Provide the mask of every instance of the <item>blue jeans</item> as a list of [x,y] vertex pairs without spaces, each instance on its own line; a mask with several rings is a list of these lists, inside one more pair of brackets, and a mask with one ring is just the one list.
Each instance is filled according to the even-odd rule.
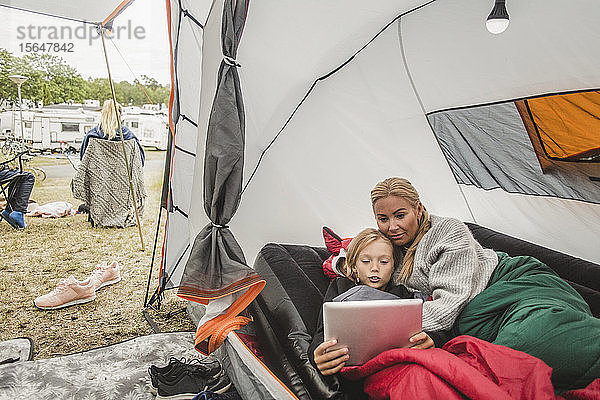
[[8,180],[22,173],[22,176],[15,179],[10,183],[8,193],[12,193],[14,190],[14,194],[10,200],[6,207],[8,211],[19,211],[25,213],[27,212],[27,207],[30,195],[32,191],[35,182],[35,178],[33,174],[25,171],[21,172],[15,169],[5,169],[0,171],[0,181]]

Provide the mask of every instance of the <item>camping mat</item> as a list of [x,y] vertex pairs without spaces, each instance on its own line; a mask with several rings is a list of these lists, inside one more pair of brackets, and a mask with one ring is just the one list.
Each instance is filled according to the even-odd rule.
[[197,358],[200,354],[194,349],[194,334],[189,332],[155,334],[136,338],[112,345],[70,355],[54,358],[0,365],[0,400],[35,399],[39,400],[72,399],[101,400],[120,399],[153,399],[148,373],[149,366],[154,364],[160,366],[166,365],[171,357]]
[[19,362],[30,361],[33,355],[33,343],[30,338],[24,337],[26,338],[17,338],[0,342],[0,365]]

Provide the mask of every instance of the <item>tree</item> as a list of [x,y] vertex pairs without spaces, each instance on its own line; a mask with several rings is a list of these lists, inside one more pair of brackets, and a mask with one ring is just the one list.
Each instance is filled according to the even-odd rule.
[[41,100],[46,104],[66,102],[68,101],[81,102],[85,99],[85,83],[82,77],[77,73],[76,69],[67,64],[63,59],[57,56],[45,53],[41,54],[32,53],[23,57],[23,60],[33,68],[37,79],[35,83],[39,84]]
[[4,100],[15,101],[17,98],[17,88],[15,84],[7,77],[15,72],[15,63],[16,61],[12,54],[4,49],[0,49],[0,100]]
[[[0,48],[0,100],[16,101],[17,97],[17,87],[7,76],[17,73],[24,75],[29,78],[22,86],[22,97],[36,102],[41,100],[46,105],[71,101],[80,103],[87,99],[94,99],[99,100],[101,104],[107,99],[112,98],[108,78],[83,79],[76,69],[69,65],[60,57],[46,53],[34,53],[19,57],[14,56],[6,50]],[[170,91],[169,85],[160,85],[156,79],[143,75],[141,83],[136,80],[132,83],[124,81],[114,83],[117,101],[125,105],[135,105],[139,106],[151,102],[156,104],[168,102]]]

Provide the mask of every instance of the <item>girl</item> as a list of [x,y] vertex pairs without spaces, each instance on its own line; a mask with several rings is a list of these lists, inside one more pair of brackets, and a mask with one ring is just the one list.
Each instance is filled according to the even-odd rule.
[[[392,242],[376,229],[368,228],[359,233],[350,243],[344,269],[348,273],[348,278],[340,277],[332,280],[323,301],[330,301],[338,295],[358,284],[362,284],[394,294],[401,298],[412,298],[412,294],[402,285],[394,285],[390,281],[396,266]],[[328,352],[326,351],[337,343],[334,339],[324,342],[322,316],[322,310],[315,335],[307,353],[314,357],[314,363],[322,375],[331,375],[340,371],[348,359],[348,351],[346,347]],[[423,349],[434,347],[434,341],[426,332],[420,332],[409,339],[413,344],[412,348]]]

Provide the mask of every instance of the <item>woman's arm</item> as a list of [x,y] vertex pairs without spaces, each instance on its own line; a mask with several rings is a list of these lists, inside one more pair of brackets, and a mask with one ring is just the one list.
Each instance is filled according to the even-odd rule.
[[493,250],[485,249],[475,241],[465,224],[457,220],[451,219],[446,219],[432,230],[432,235],[420,243],[419,247],[423,245],[425,251],[417,255],[415,261],[429,266],[427,278],[433,301],[428,301],[423,304],[423,329],[427,331],[440,331],[450,329],[463,308],[471,299],[485,288],[490,277],[497,264],[497,256]]
[[96,126],[89,131],[87,132],[82,141],[80,149],[80,160],[82,160],[87,147],[89,142],[89,138],[92,137],[101,137],[98,132],[98,127]]

